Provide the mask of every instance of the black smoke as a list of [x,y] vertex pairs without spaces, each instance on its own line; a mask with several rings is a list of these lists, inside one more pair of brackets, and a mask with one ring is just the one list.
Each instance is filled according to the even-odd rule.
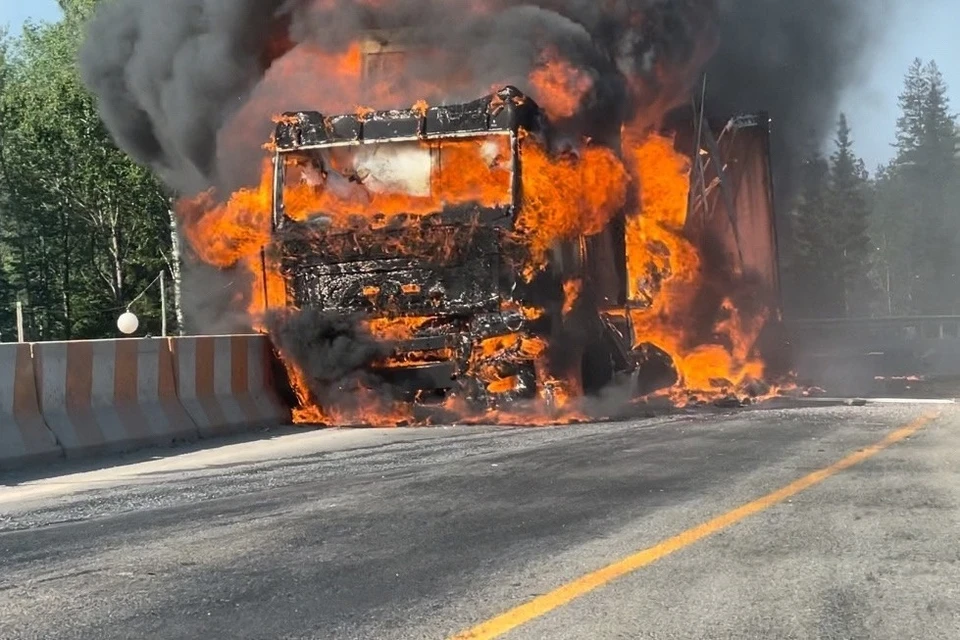
[[[591,124],[617,122],[621,117],[658,116],[669,106],[685,103],[701,69],[707,72],[708,108],[714,116],[739,111],[768,111],[774,119],[774,148],[781,194],[791,193],[791,176],[801,156],[821,144],[832,126],[841,94],[853,83],[875,38],[884,9],[863,0],[622,0],[604,3],[593,0],[482,1],[408,0],[375,3],[356,0],[115,0],[99,4],[80,57],[83,79],[99,99],[100,112],[120,147],[153,169],[175,190],[189,194],[215,185],[229,190],[258,177],[250,162],[235,162],[237,149],[222,150],[222,129],[263,82],[272,60],[300,44],[336,51],[364,30],[414,29],[417,41],[444,53],[412,64],[405,70],[411,87],[422,87],[422,80],[439,79],[447,95],[430,96],[442,100],[474,99],[495,84],[512,83],[522,87],[545,48],[552,47],[590,76],[594,85],[574,123],[590,134]],[[252,159],[270,128],[270,113],[261,113],[262,133],[246,141]],[[322,104],[295,104],[291,95],[289,108],[325,108]],[[275,95],[270,104],[284,106],[284,95]],[[471,4],[483,5],[484,11],[469,10]]]
[[80,53],[81,74],[89,89],[98,97],[100,114],[118,145],[136,160],[151,167],[172,189],[193,194],[210,186],[212,176],[216,175],[216,134],[266,70],[265,55],[275,35],[275,26],[284,17],[288,0],[119,0],[99,3]]
[[840,101],[846,91],[855,87],[872,50],[878,46],[884,25],[884,17],[892,15],[893,0],[864,1],[860,0],[776,0],[761,2],[750,0],[721,0],[718,27],[720,35],[718,48],[706,67],[707,108],[713,115],[726,116],[738,112],[766,111],[772,119],[772,147],[778,195],[781,205],[788,205],[795,188],[794,177],[800,164],[812,152],[819,149],[835,128]]
[[[484,11],[469,8],[475,2],[442,0],[408,0],[372,3],[361,0],[116,0],[102,3],[93,19],[80,58],[83,79],[99,99],[100,113],[119,146],[160,175],[175,190],[189,194],[212,186],[233,190],[239,179],[224,167],[246,174],[249,163],[222,162],[238,155],[237,148],[223,149],[223,128],[264,82],[271,61],[299,46],[337,51],[362,31],[413,28],[416,42],[439,54],[412,60],[403,73],[410,86],[409,100],[426,97],[432,102],[479,97],[493,85],[512,83],[524,88],[528,74],[539,63],[545,50],[554,50],[592,79],[592,86],[576,119],[588,134],[591,124],[605,124],[644,109],[661,108],[666,94],[682,95],[695,75],[704,44],[711,42],[716,0],[622,0],[614,3],[589,0],[541,0],[537,2],[483,0]],[[296,104],[297,88],[272,83],[268,103],[280,109],[325,109],[324,104]],[[256,153],[270,130],[270,112],[255,114],[264,134],[246,140],[247,150]],[[423,80],[442,88],[432,96],[420,95]],[[254,174],[239,176],[241,183],[256,178]]]
[[339,390],[330,386],[335,383],[338,388],[361,382],[368,386],[382,386],[382,382],[369,373],[369,365],[391,354],[391,345],[376,340],[355,318],[339,315],[333,316],[314,309],[280,311],[269,314],[267,320],[268,333],[284,360],[296,363],[303,375],[315,400],[322,402],[327,399],[326,395]]

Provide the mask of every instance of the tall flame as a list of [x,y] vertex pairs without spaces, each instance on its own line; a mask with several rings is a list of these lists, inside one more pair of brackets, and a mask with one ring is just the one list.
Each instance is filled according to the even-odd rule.
[[[543,269],[556,243],[600,233],[634,201],[640,206],[624,220],[629,299],[635,303],[622,312],[633,322],[633,346],[651,343],[671,356],[680,380],[668,393],[680,403],[692,392],[704,396],[724,394],[763,374],[763,364],[756,354],[756,341],[767,318],[763,313],[744,317],[729,298],[723,301],[708,333],[691,327],[704,275],[700,253],[686,232],[690,183],[690,159],[674,149],[674,141],[640,125],[624,127],[621,152],[584,140],[576,151],[554,154],[530,135],[521,144],[523,205],[511,233],[528,249],[523,274],[529,279]],[[473,201],[488,206],[502,205],[513,186],[507,138],[442,142],[442,169],[428,175],[429,187],[421,195],[366,188],[362,179],[342,190],[314,189],[309,167],[289,166],[291,179],[285,190],[285,213],[295,220],[307,220],[322,211],[333,227],[345,227],[360,217],[372,228],[389,224],[390,217],[428,215],[450,204]],[[412,88],[397,82],[404,63],[385,74],[372,74],[359,42],[336,53],[302,44],[275,62],[267,78],[236,115],[227,132],[256,131],[265,114],[300,108],[367,114],[367,105],[427,109],[426,97],[442,96],[444,87],[422,83]],[[265,329],[263,310],[289,308],[285,283],[276,264],[261,249],[271,241],[272,163],[268,160],[261,165],[259,185],[238,190],[220,204],[211,193],[179,203],[185,233],[200,260],[221,269],[234,268],[244,283],[241,303],[249,311],[256,329]],[[538,375],[537,403],[470,416],[456,397],[442,408],[459,420],[542,423],[580,419],[575,400],[582,384],[575,374],[558,380],[548,372],[546,342],[517,334],[484,341],[475,346],[469,372],[492,392],[503,392],[519,384],[516,373],[501,373],[494,361],[507,352],[535,362]],[[390,425],[425,421],[413,414],[410,405],[387,400],[353,380],[349,407],[319,406],[303,371],[288,357],[284,362],[301,405],[294,417],[301,422]],[[593,78],[547,47],[526,83],[549,117],[562,119],[574,115],[593,87]],[[412,336],[431,318],[375,318],[363,328],[386,342]],[[578,279],[563,283],[563,315],[569,314],[583,295],[585,283]],[[407,355],[392,366],[414,366],[450,355],[439,352]],[[544,310],[511,303],[529,320],[540,317]],[[411,152],[437,153],[431,142],[413,142]],[[654,117],[645,112],[637,120],[645,123]],[[338,156],[332,153],[328,159],[337,169]],[[437,245],[434,253],[453,249]]]
[[635,300],[645,297],[640,282],[651,274],[661,274],[665,277],[649,308],[630,311],[636,343],[651,343],[670,354],[680,378],[676,389],[705,393],[734,389],[751,379],[761,379],[764,367],[756,352],[756,341],[767,319],[765,313],[745,319],[729,299],[723,301],[719,320],[713,325],[709,343],[692,342],[691,319],[696,310],[695,304],[704,276],[699,251],[684,234],[688,211],[690,159],[675,151],[672,138],[656,135],[638,137],[629,131],[624,132],[628,159],[641,183],[641,213],[628,218],[626,232],[630,294]]

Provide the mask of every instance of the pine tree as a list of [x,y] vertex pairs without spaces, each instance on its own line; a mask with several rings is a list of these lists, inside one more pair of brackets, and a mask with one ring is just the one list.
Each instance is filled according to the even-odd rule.
[[835,241],[835,225],[829,211],[830,185],[830,167],[828,161],[819,154],[815,154],[804,163],[800,175],[800,192],[796,209],[791,219],[793,230],[794,248],[790,269],[793,290],[797,293],[796,314],[805,317],[835,317],[842,313],[842,304],[838,303],[837,291],[841,288],[839,274],[842,266],[839,261]]
[[948,175],[953,167],[957,150],[957,121],[950,113],[948,87],[936,62],[932,61],[925,66],[923,71],[925,92],[922,107],[922,146],[937,177]]
[[958,312],[960,295],[960,263],[957,238],[958,228],[957,194],[958,171],[956,154],[958,142],[956,118],[950,113],[947,86],[935,62],[925,63],[917,58],[908,69],[900,99],[901,115],[897,122],[896,159],[878,183],[879,194],[875,208],[872,238],[883,254],[886,307],[901,313],[937,314]]
[[897,183],[900,176],[893,165],[881,165],[875,172],[876,177],[873,187],[874,200],[871,213],[870,238],[876,250],[872,266],[871,279],[880,295],[873,308],[876,314],[890,316],[908,314],[909,306],[906,296],[909,290],[909,258],[902,249],[905,244],[903,239],[909,235],[902,212],[902,204],[898,200],[903,191]]
[[837,308],[842,308],[844,315],[861,315],[867,313],[869,305],[868,257],[870,252],[868,195],[869,177],[864,164],[853,152],[852,132],[845,114],[840,114],[834,152],[831,157],[829,196],[827,206],[831,219],[832,234],[831,245],[838,271]]
[[923,126],[924,122],[923,109],[924,99],[928,92],[927,82],[924,74],[923,61],[917,57],[912,63],[905,77],[903,90],[899,96],[899,106],[901,114],[897,122],[896,147],[898,152],[897,157],[899,162],[905,162],[911,160],[923,135]]
[[824,317],[840,317],[868,314],[870,299],[869,263],[871,242],[869,235],[870,189],[869,178],[863,162],[853,151],[852,131],[845,115],[841,114],[838,123],[834,151],[828,160],[816,154],[805,165],[801,177],[801,194],[793,220],[796,243],[792,272],[803,302],[799,313]]
[[910,191],[916,203],[916,217],[910,250],[914,258],[913,269],[917,289],[915,297],[919,312],[924,314],[951,313],[957,308],[956,299],[960,291],[955,273],[960,262],[956,257],[958,227],[956,209],[949,197],[952,185],[957,175],[955,152],[957,147],[956,122],[949,112],[949,102],[946,84],[935,62],[931,62],[923,68],[924,92],[921,111],[922,117],[922,129],[911,163],[904,168],[909,184]]

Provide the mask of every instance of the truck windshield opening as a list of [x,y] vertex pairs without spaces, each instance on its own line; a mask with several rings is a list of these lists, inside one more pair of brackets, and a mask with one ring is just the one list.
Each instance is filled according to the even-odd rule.
[[350,224],[358,219],[380,219],[394,215],[422,216],[441,212],[452,206],[472,205],[481,208],[507,207],[512,204],[513,161],[509,135],[489,134],[475,137],[429,140],[391,141],[345,146],[330,146],[281,154],[281,178],[278,182],[278,202],[288,219],[304,222],[319,218],[335,225]]

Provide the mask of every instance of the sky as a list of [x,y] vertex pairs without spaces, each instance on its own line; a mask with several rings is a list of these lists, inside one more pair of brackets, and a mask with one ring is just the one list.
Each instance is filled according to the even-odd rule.
[[0,0],[0,24],[8,27],[11,32],[16,32],[26,19],[43,20],[52,20],[57,18],[60,12],[57,2],[53,0]]
[[[896,121],[899,113],[898,96],[902,89],[904,76],[913,59],[918,57],[926,61],[935,59],[950,89],[951,112],[960,113],[960,38],[956,32],[960,21],[960,0],[901,0],[895,3],[899,7],[886,21],[888,30],[883,41],[877,43],[872,54],[865,62],[865,71],[858,85],[849,89],[840,108],[848,114],[857,151],[871,169],[891,158]],[[881,4],[875,0],[862,0],[863,2]]]
[[[841,107],[847,114],[852,127],[857,152],[871,169],[891,158],[895,124],[898,113],[897,96],[902,86],[903,76],[914,57],[937,61],[950,88],[951,105],[953,112],[960,112],[960,39],[956,32],[960,19],[960,0],[901,0],[895,4],[899,6],[886,21],[889,26],[884,42],[878,42],[873,53],[864,65],[864,71],[858,82],[848,90]],[[7,24],[15,32],[26,19],[43,20],[55,19],[60,14],[55,0],[0,0],[0,25]],[[861,0],[867,3],[880,3],[876,0]]]

